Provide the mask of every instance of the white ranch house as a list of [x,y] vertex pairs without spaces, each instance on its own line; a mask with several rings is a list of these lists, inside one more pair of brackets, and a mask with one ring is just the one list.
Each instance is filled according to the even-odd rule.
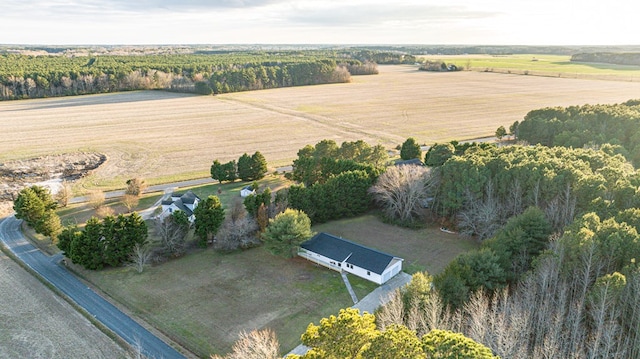
[[347,272],[381,285],[402,271],[402,265],[403,259],[369,248],[347,240],[323,232],[319,233],[309,240],[301,244],[298,255],[320,265],[327,267],[334,270]]
[[191,223],[195,222],[195,217],[193,213],[194,210],[198,205],[200,198],[190,190],[184,193],[172,193],[167,199],[163,200],[161,204],[162,208],[162,213],[158,216],[163,219],[171,214],[176,211],[182,211],[186,213]]

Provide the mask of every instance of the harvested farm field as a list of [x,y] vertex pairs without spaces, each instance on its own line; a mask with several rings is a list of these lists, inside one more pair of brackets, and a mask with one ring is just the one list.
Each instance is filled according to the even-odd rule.
[[0,300],[3,304],[0,309],[0,358],[128,358],[127,353],[117,344],[76,311],[71,305],[60,298],[0,251]]
[[289,164],[303,146],[327,138],[338,142],[362,139],[372,144],[382,144],[391,149],[410,136],[425,144],[491,136],[500,125],[508,126],[531,110],[543,107],[622,102],[632,98],[640,98],[640,82],[631,82],[558,78],[464,71],[449,73],[419,72],[416,66],[379,66],[380,74],[372,76],[354,76],[351,83],[286,88],[211,96],[201,96],[155,91],[141,91],[71,97],[0,102],[0,131],[5,136],[0,143],[0,162],[52,154],[87,152],[107,155],[107,162],[83,180],[84,186],[105,189],[123,187],[126,179],[136,176],[145,177],[150,184],[208,176],[212,160],[228,161],[246,153],[261,152],[272,167]]

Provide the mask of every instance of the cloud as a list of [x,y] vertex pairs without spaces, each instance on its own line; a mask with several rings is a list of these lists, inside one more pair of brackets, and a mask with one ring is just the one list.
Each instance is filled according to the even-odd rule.
[[103,17],[127,15],[141,15],[159,12],[167,12],[182,13],[216,11],[228,9],[253,9],[284,1],[286,0],[33,0],[31,1],[7,1],[0,2],[0,22],[4,18],[16,18],[45,17],[50,19],[57,18],[72,18],[78,16],[99,16]]
[[164,9],[174,11],[191,11],[223,9],[243,9],[256,8],[284,1],[282,0],[182,0],[178,1],[174,0],[110,0],[106,1],[99,1],[106,6],[110,4],[117,9],[128,11],[134,11],[158,9]]
[[297,12],[291,14],[286,20],[299,24],[338,26],[356,26],[399,22],[406,23],[419,23],[448,22],[461,20],[489,18],[497,15],[496,13],[474,10],[470,10],[463,6],[444,6],[421,4],[399,4],[391,2],[381,3],[337,6],[321,8],[299,8]]

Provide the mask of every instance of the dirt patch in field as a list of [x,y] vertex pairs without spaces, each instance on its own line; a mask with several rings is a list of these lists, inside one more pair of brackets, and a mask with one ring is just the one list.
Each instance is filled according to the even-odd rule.
[[26,186],[37,184],[49,188],[52,194],[57,193],[63,181],[72,182],[84,177],[107,161],[106,155],[94,153],[73,153],[67,154],[41,156],[25,160],[18,160],[10,161],[0,164],[0,215],[6,214],[11,208],[11,203],[19,191]]

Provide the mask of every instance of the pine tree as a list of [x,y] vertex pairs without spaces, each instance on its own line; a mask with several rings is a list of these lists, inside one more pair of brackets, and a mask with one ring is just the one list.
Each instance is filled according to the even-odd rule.
[[416,158],[422,158],[422,151],[420,146],[414,138],[408,138],[402,145],[400,155],[402,160],[408,160]]
[[238,176],[242,181],[249,181],[253,180],[253,161],[250,156],[245,152],[238,160],[237,164],[237,168]]
[[257,180],[263,178],[267,172],[267,162],[264,156],[257,150],[251,157],[252,161],[252,180]]
[[224,210],[219,198],[216,196],[212,195],[199,202],[198,206],[194,209],[195,221],[195,234],[199,237],[198,244],[204,247],[209,239],[217,233],[224,220]]

